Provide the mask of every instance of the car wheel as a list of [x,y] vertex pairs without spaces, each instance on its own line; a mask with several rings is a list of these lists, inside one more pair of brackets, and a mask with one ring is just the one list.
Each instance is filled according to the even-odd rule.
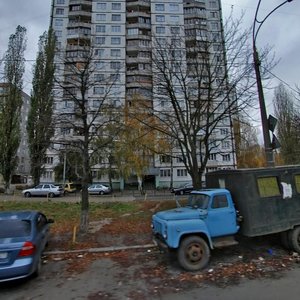
[[104,191],[100,191],[99,194],[100,195],[104,195]]
[[200,237],[196,236],[191,236],[184,239],[181,243],[178,252],[178,260],[181,266],[186,270],[191,271],[195,271],[199,270],[203,268],[208,264],[210,257],[210,250],[208,245],[204,239]]
[[31,197],[31,193],[29,192],[27,192],[23,195],[27,198],[30,198]]
[[33,277],[38,277],[40,275],[42,267],[42,257],[40,256],[38,260],[36,268],[33,274]]
[[50,194],[49,192],[49,196],[48,194],[49,198],[54,198],[55,194],[51,192]]

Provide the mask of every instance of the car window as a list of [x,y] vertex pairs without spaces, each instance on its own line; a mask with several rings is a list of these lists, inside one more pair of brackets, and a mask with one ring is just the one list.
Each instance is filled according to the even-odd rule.
[[0,238],[4,238],[21,237],[29,236],[31,231],[31,222],[26,220],[0,220]]
[[50,187],[51,186],[47,184],[45,185],[44,186],[45,189],[49,189]]
[[40,189],[44,186],[42,185],[38,185],[34,188],[36,189]]
[[226,195],[217,195],[215,196],[214,196],[211,207],[214,209],[228,207],[228,203]]

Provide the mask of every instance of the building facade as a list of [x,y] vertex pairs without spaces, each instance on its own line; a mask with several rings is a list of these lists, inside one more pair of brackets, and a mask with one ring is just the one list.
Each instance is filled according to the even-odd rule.
[[[173,53],[179,52],[181,65],[185,65],[186,71],[193,63],[189,55],[195,47],[195,43],[201,41],[214,40],[214,46],[225,56],[223,46],[221,1],[217,0],[170,0],[166,1],[158,0],[52,0],[51,23],[57,38],[57,53],[56,57],[57,73],[62,82],[68,82],[72,90],[71,81],[65,80],[73,76],[69,71],[68,63],[80,64],[88,46],[92,49],[92,82],[86,97],[90,106],[96,110],[102,103],[104,98],[113,108],[124,107],[134,100],[135,95],[141,95],[154,107],[159,107],[164,110],[164,103],[169,100],[161,98],[157,69],[153,63],[153,59],[160,51],[164,51],[164,45],[176,43]],[[170,155],[157,155],[152,159],[147,176],[153,180],[153,184],[157,187],[169,187],[171,180],[175,186],[191,181],[179,155]],[[218,150],[212,152],[208,161],[206,171],[222,168],[235,168],[235,157],[231,123],[229,115],[228,120],[219,125],[214,135],[219,142],[217,146]],[[54,166],[58,164],[58,154],[65,150],[65,145],[57,144],[54,148],[48,151],[45,167],[45,173],[42,181],[54,180]],[[71,118],[77,112],[67,92],[61,85],[56,85],[56,110],[69,112]],[[67,139],[77,134],[74,129],[62,126],[56,134]],[[104,182],[108,180],[104,175],[99,175],[94,167],[94,180]],[[225,61],[222,67],[220,72],[226,72]],[[177,152],[176,147],[171,151]]]

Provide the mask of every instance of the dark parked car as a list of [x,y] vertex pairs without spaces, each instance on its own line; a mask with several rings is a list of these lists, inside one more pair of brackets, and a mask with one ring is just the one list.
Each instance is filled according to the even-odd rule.
[[192,184],[190,183],[188,183],[182,186],[177,188],[173,188],[171,192],[174,193],[176,194],[174,195],[179,195],[188,194],[194,189]]
[[45,215],[40,212],[34,211],[15,211],[13,212],[0,212],[0,282],[8,281],[23,278],[32,275],[38,275],[40,271],[42,263],[42,254],[48,242],[49,230],[49,224],[55,222],[51,219],[47,219]]

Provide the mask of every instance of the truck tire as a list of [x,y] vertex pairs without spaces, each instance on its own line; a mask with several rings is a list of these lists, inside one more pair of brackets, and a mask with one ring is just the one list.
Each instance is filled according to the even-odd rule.
[[290,236],[290,243],[292,247],[293,250],[299,253],[300,253],[300,226],[297,226],[299,227],[295,227],[292,231],[291,229]]
[[287,250],[291,250],[292,248],[290,237],[291,231],[289,230],[287,231],[281,232],[280,235],[281,242],[285,249],[286,248]]
[[178,260],[181,267],[188,271],[196,271],[204,268],[208,264],[210,257],[210,249],[206,242],[203,238],[196,236],[189,236],[182,241],[178,250]]

